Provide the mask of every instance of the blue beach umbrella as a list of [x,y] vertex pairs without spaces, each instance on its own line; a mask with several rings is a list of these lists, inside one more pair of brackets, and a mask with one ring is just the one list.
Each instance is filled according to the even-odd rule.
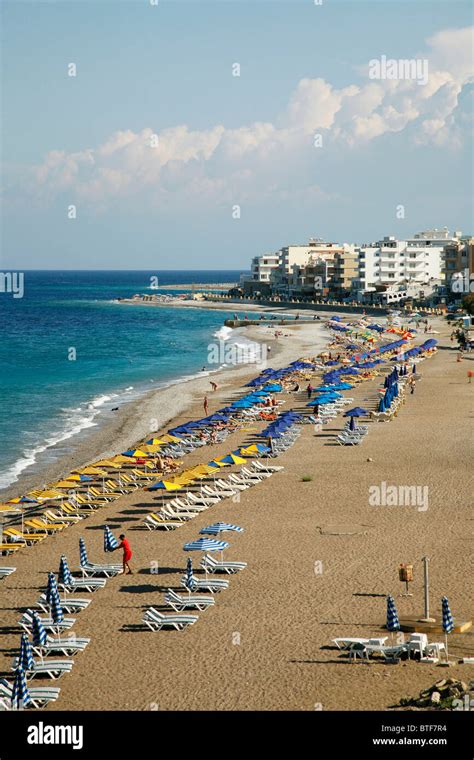
[[32,671],[34,668],[34,660],[31,645],[27,634],[24,631],[21,636],[20,650],[18,660],[18,665],[22,667],[26,671]]
[[85,543],[83,538],[82,537],[79,539],[79,543],[80,563],[81,567],[87,566],[89,564],[88,559]]
[[196,587],[196,583],[194,578],[193,571],[192,561],[190,557],[188,557],[185,575],[185,585],[189,592],[193,591]]
[[45,593],[47,603],[51,606],[53,597],[59,595],[56,579],[54,573],[49,572],[48,577],[48,581]]
[[63,610],[60,602],[59,593],[57,593],[52,595],[50,606],[51,616],[53,621],[58,627],[58,635],[59,633],[59,626],[62,621],[63,623],[64,617]]
[[358,417],[365,416],[369,413],[366,409],[359,407],[355,407],[343,413],[345,417]]
[[11,708],[14,710],[19,710],[28,706],[31,702],[31,698],[28,690],[25,673],[22,667],[18,666],[16,669],[15,674],[12,691],[11,702]]
[[32,625],[32,629],[33,645],[41,654],[41,650],[47,642],[47,633],[39,617],[38,613],[34,611],[32,615],[33,624]]
[[239,532],[243,532],[243,528],[235,525],[223,522],[219,522],[212,525],[206,527],[200,530],[200,534],[207,535],[218,535],[222,532],[230,531]]
[[449,605],[448,597],[444,596],[442,598],[442,626],[445,633],[445,644],[446,658],[448,661],[448,652],[447,635],[454,630],[454,621]]
[[59,569],[58,576],[59,583],[66,585],[70,585],[73,580],[73,577],[70,571],[67,560],[66,556],[62,555],[60,559]]
[[115,550],[119,545],[118,541],[110,530],[109,526],[104,526],[104,552],[111,552]]
[[389,594],[386,599],[387,603],[387,612],[386,627],[390,632],[394,632],[400,630],[400,624],[394,598]]

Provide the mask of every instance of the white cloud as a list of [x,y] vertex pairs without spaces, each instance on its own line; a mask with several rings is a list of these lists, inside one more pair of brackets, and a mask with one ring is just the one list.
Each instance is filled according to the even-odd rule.
[[34,193],[43,199],[66,191],[102,208],[115,199],[145,196],[153,207],[166,206],[192,199],[196,202],[229,203],[267,196],[268,191],[285,198],[292,184],[300,192],[304,183],[311,194],[324,198],[325,194],[305,167],[317,163],[318,155],[312,143],[314,132],[323,133],[325,156],[333,150],[340,152],[390,134],[399,134],[412,127],[405,138],[414,144],[460,146],[464,132],[455,120],[460,96],[470,77],[470,53],[471,29],[448,29],[433,35],[428,41],[429,79],[424,87],[412,80],[370,80],[366,70],[367,82],[338,89],[322,79],[302,79],[290,96],[287,107],[274,123],[258,122],[231,130],[219,124],[207,130],[192,130],[184,124],[160,131],[158,147],[152,147],[153,131],[148,127],[137,133],[130,130],[119,131],[113,134],[100,146],[69,154],[63,151],[51,151],[40,166],[33,169]]

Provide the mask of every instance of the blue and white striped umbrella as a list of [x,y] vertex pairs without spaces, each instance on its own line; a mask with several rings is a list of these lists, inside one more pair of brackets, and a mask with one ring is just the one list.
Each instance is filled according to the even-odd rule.
[[118,541],[110,530],[109,526],[104,526],[104,552],[111,552],[119,546],[119,542]]
[[34,668],[34,660],[31,645],[29,641],[28,635],[24,632],[21,637],[20,650],[18,660],[18,665],[24,669],[24,671],[32,671]]
[[32,628],[33,642],[34,646],[38,647],[42,647],[46,644],[47,640],[47,633],[41,621],[37,612],[33,612],[33,624]]
[[59,593],[57,593],[52,595],[50,605],[51,616],[55,624],[58,625],[64,620],[64,615],[59,596]]
[[88,565],[88,558],[85,543],[83,538],[81,537],[79,541],[80,563],[81,567]]
[[200,530],[200,534],[207,535],[217,535],[221,533],[226,531],[243,532],[243,528],[235,525],[223,522],[219,522],[204,528]]
[[228,547],[230,543],[223,541],[217,541],[214,539],[208,539],[202,538],[185,544],[183,548],[186,551],[200,551],[204,552],[211,551],[221,551]]
[[448,634],[452,632],[454,628],[454,620],[452,614],[450,610],[448,598],[445,595],[442,599],[442,626],[445,633]]
[[16,668],[12,691],[11,702],[11,706],[13,710],[18,710],[28,706],[31,702],[31,699],[27,685],[26,680],[25,672],[20,665]]
[[53,597],[55,596],[59,598],[59,593],[57,584],[56,579],[54,573],[49,572],[48,577],[48,582],[45,594],[47,603],[51,606]]
[[442,599],[442,627],[445,633],[445,647],[446,659],[448,662],[448,634],[454,630],[454,621],[449,605],[448,599],[445,595]]
[[60,561],[58,576],[59,581],[61,584],[68,585],[73,581],[73,577],[70,571],[67,560],[66,556],[62,554]]
[[392,632],[400,630],[400,624],[396,607],[394,599],[391,595],[387,595],[387,617],[386,626],[388,630]]
[[185,585],[188,590],[191,591],[195,590],[196,586],[195,579],[194,580],[192,561],[190,556],[187,561],[186,571],[185,576]]

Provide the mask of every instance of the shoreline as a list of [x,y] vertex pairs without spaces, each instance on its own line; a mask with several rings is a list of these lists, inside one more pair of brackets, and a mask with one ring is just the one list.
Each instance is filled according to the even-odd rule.
[[[0,500],[4,502],[67,476],[71,471],[98,460],[117,454],[165,426],[172,427],[176,418],[187,414],[196,402],[207,393],[209,398],[219,397],[222,392],[233,393],[265,367],[265,362],[236,365],[214,370],[207,369],[205,374],[172,381],[161,387],[148,390],[133,400],[123,402],[116,413],[107,412],[107,419],[102,418],[94,427],[88,428],[63,442],[46,449],[50,455],[64,448],[70,448],[49,464],[39,461],[25,469],[16,481],[0,491]],[[295,334],[290,345],[284,345],[285,339],[276,340],[265,322],[262,326],[251,326],[233,329],[233,333],[261,344],[263,337],[271,350],[271,364],[277,368],[283,366],[294,358],[295,344]],[[323,323],[310,323],[320,334],[317,346],[312,348],[316,353],[326,344],[326,332]],[[296,343],[300,345],[303,354],[306,344],[309,350],[309,339],[304,334]],[[304,329],[308,325],[298,324],[285,326],[294,331],[306,333]],[[219,393],[211,393],[210,378],[219,384]],[[271,333],[271,337],[264,335],[265,330]]]

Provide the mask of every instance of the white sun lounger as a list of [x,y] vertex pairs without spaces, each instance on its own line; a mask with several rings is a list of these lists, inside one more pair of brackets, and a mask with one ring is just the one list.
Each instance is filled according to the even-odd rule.
[[190,594],[184,595],[180,595],[171,589],[168,589],[168,591],[165,595],[165,602],[168,604],[177,612],[190,608],[194,608],[202,611],[215,604],[215,600],[212,596],[196,595]]
[[161,519],[153,514],[148,514],[145,518],[144,522],[144,526],[149,530],[154,530],[163,529],[167,531],[174,530],[174,529],[183,525],[182,521]]
[[[41,708],[45,706],[50,702],[58,699],[60,693],[60,689],[56,687],[42,687],[28,688],[31,701],[30,706],[34,708]],[[0,698],[11,700],[13,689],[13,684],[9,683],[6,679],[0,677]]]
[[[229,585],[229,581],[227,580],[211,578],[203,578],[197,579],[194,575],[195,588],[191,591],[195,592],[196,591],[206,590],[212,593],[216,593],[221,591],[227,589]],[[188,590],[186,584],[186,576],[183,576],[181,580],[181,584]]]
[[82,578],[73,578],[71,582],[72,583],[64,584],[60,582],[57,584],[62,588],[71,593],[77,590],[92,592],[105,587],[106,583],[106,579],[98,578],[89,578],[84,577]]
[[156,631],[160,630],[164,627],[172,627],[178,630],[183,630],[188,626],[194,624],[199,618],[195,615],[179,614],[165,615],[156,610],[155,608],[151,607],[146,610],[143,616],[142,622],[149,627],[152,631]]
[[[37,675],[46,675],[53,679],[59,678],[66,673],[70,673],[74,664],[74,660],[54,660],[51,658],[47,658],[43,661],[36,660],[33,669],[25,671],[25,673],[28,679],[32,679]],[[12,670],[16,669],[18,662],[18,658],[15,658],[13,663]]]
[[[85,609],[89,606],[91,599],[86,599],[75,598],[73,599],[61,599],[61,606],[63,610],[69,613],[76,613]],[[41,610],[47,614],[50,614],[50,607],[47,601],[46,594],[42,593],[38,599],[36,604]]]
[[96,575],[103,575],[107,578],[113,577],[123,572],[123,566],[121,565],[107,564],[101,565],[88,562],[85,564],[81,564],[80,568],[82,572],[85,577],[92,577]]
[[0,567],[0,580],[1,580],[7,577],[16,571],[16,567]]
[[201,560],[201,567],[207,571],[212,573],[223,572],[230,574],[236,573],[247,567],[247,562],[223,561],[219,561],[207,553]]
[[[65,618],[59,623],[55,623],[52,618],[40,618],[42,624],[45,629],[62,630],[69,630],[75,623],[77,621],[73,618]],[[26,632],[30,633],[33,627],[33,610],[28,609],[19,620],[18,623]]]
[[73,656],[73,655],[85,650],[91,640],[90,638],[79,638],[72,634],[62,638],[48,636],[44,645],[40,646],[32,645],[33,651],[37,653],[40,657],[55,652],[60,652],[66,657]]
[[343,637],[332,640],[335,645],[340,649],[347,649],[353,644],[361,644],[365,645],[370,644],[376,646],[383,646],[388,637],[385,637],[378,638],[345,638]]

